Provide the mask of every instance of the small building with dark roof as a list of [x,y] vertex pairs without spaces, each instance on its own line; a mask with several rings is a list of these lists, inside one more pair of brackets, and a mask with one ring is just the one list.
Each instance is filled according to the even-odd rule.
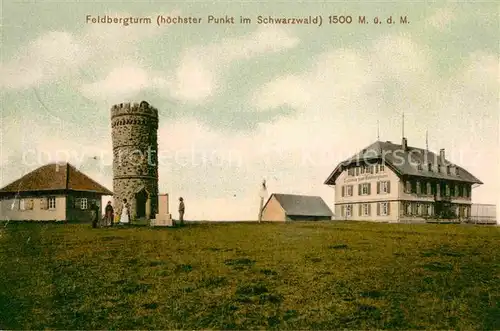
[[12,220],[61,221],[65,220],[86,221],[91,221],[91,204],[96,202],[101,213],[101,196],[113,196],[112,192],[81,172],[69,163],[55,163],[45,165],[34,170],[8,185],[0,189],[0,220]]
[[262,215],[262,221],[269,221],[281,222],[292,221],[317,221],[332,220],[333,213],[322,198],[318,196],[311,196],[287,194],[282,194],[274,193],[269,198],[263,208]]
[[395,144],[389,141],[377,141],[363,149],[352,157],[339,163],[324,183],[335,188],[335,212],[337,220],[354,220],[400,222],[423,222],[429,219],[440,218],[467,220],[471,214],[471,189],[483,183],[464,168],[446,159],[444,148],[437,154],[425,149],[408,146],[407,139],[403,138],[401,144]]

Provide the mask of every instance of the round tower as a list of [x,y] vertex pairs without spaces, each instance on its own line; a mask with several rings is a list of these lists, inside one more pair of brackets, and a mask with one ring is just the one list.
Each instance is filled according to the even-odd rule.
[[113,153],[113,189],[116,212],[121,212],[121,208],[124,198],[130,205],[130,213],[131,219],[150,219],[155,217],[158,209],[158,144],[157,140],[158,120],[158,110],[149,105],[145,100],[138,104],[123,103],[115,105],[111,108],[111,118]]

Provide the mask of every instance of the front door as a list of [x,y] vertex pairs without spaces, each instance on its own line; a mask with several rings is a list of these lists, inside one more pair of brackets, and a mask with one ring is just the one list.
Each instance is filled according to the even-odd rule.
[[146,204],[148,196],[147,192],[144,190],[142,190],[136,194],[136,217],[138,218],[142,218],[146,216]]

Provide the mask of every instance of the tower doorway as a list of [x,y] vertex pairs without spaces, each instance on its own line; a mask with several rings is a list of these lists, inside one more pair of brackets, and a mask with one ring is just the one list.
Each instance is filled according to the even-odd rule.
[[146,189],[143,189],[137,193],[135,197],[136,201],[136,217],[138,218],[142,218],[146,217],[146,205],[148,198],[148,193],[144,190]]

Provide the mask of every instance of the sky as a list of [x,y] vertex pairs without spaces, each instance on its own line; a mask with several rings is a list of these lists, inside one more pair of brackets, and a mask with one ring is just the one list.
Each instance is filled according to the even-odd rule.
[[[448,159],[467,169],[485,184],[473,190],[473,203],[497,203],[499,190],[499,6],[492,1],[469,4],[460,2],[314,1],[290,3],[281,1],[187,2],[157,1],[132,2],[106,1],[20,1],[4,0],[2,4],[0,90],[2,94],[1,115],[0,185],[4,186],[32,170],[49,162],[67,161],[112,190],[112,154],[110,109],[113,104],[146,100],[159,110],[159,191],[170,194],[172,204],[181,196],[185,199],[187,220],[248,220],[258,218],[260,181],[266,179],[269,193],[319,195],[333,209],[334,189],[323,184],[337,164],[378,139],[400,143],[404,111],[404,132],[410,146],[425,147],[427,130],[429,148],[435,152],[444,147]],[[309,17],[321,16],[322,24],[258,24],[258,17]],[[87,16],[151,18],[151,24],[93,24],[87,22]],[[157,16],[203,18],[199,24],[157,24]],[[209,14],[217,17],[234,16],[235,24],[207,23]],[[352,24],[329,24],[328,16],[352,16]],[[251,23],[239,24],[240,16],[251,18]],[[365,16],[368,23],[360,25],[358,16]],[[400,24],[400,16],[406,16],[409,23]],[[373,24],[377,16],[384,24]],[[395,24],[386,24],[391,15]]]

